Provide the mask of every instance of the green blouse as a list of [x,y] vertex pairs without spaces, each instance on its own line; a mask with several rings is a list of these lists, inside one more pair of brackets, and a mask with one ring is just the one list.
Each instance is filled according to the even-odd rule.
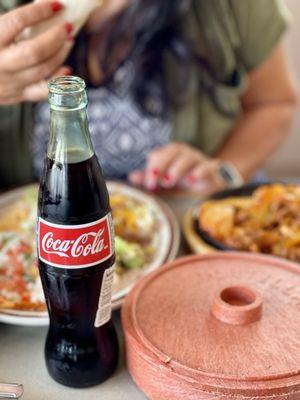
[[[182,18],[182,29],[187,37],[191,40],[199,57],[206,62],[209,68],[201,68],[198,64],[191,67],[189,85],[180,106],[173,109],[174,140],[185,141],[197,147],[207,154],[213,155],[220,147],[242,112],[240,99],[247,85],[247,73],[261,64],[279,41],[288,24],[289,15],[281,0],[194,0]],[[32,181],[31,164],[29,146],[33,120],[33,104],[22,104],[13,106],[0,106],[0,188],[23,184]],[[166,53],[165,61],[170,91],[176,93],[176,85],[180,83],[180,75],[175,61]],[[0,0],[0,11],[4,12],[22,3],[22,0]]]

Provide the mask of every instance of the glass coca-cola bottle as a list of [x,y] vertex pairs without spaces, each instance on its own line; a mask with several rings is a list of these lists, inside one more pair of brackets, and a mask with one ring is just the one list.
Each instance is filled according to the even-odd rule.
[[51,376],[58,382],[64,385],[74,387],[86,387],[98,384],[110,377],[116,367],[118,359],[118,342],[115,330],[111,320],[111,300],[115,258],[114,247],[114,236],[107,189],[98,160],[94,153],[89,131],[86,109],[87,105],[87,98],[84,81],[76,77],[59,77],[49,83],[49,99],[51,111],[51,120],[50,137],[43,175],[40,186],[38,212],[38,245],[39,269],[50,318],[50,325],[45,347],[45,355],[47,368]]

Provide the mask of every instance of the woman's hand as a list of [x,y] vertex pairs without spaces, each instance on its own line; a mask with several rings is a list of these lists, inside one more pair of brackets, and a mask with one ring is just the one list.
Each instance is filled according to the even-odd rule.
[[6,105],[13,104],[25,101],[38,101],[44,99],[47,95],[47,87],[46,80],[54,75],[65,75],[71,73],[70,68],[66,67],[60,68],[68,55],[73,43],[71,35],[72,31],[72,25],[67,23],[61,23],[32,39],[17,41],[18,38],[25,29],[41,22],[52,18],[57,13],[61,11],[63,7],[59,2],[52,2],[48,1],[31,4],[21,7],[0,16],[0,105]]
[[135,171],[128,177],[131,183],[138,186],[142,186],[151,191],[155,191],[161,188],[166,189],[170,189],[178,187],[188,189],[207,194],[216,190],[221,190],[224,186],[224,182],[218,172],[220,161],[216,159],[212,159],[207,157],[198,150],[186,144],[178,142],[172,142],[166,146],[153,151],[149,156],[146,169],[143,171]]

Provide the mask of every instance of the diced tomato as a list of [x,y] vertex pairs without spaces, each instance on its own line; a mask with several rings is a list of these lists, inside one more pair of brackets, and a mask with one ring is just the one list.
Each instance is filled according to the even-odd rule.
[[13,253],[9,255],[9,259],[11,264],[14,269],[14,272],[23,273],[24,271],[24,267],[22,263],[23,262],[20,262],[17,256],[17,254]]
[[31,251],[31,246],[27,243],[23,241],[20,244],[19,248],[21,252],[23,252],[30,253]]
[[30,294],[27,292],[23,292],[25,293],[22,293],[21,297],[22,301],[27,302],[31,301],[30,300]]

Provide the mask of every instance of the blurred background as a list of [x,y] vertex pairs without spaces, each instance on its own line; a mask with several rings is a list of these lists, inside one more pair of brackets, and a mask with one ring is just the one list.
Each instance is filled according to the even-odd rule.
[[[54,75],[77,75],[86,80],[89,93],[89,124],[96,154],[101,161],[104,176],[108,179],[129,180],[131,184],[153,192],[163,189],[182,188],[195,191],[204,196],[229,184],[219,180],[219,159],[226,160],[231,180],[238,180],[239,172],[246,181],[260,171],[259,177],[275,179],[298,178],[300,167],[298,152],[300,129],[300,105],[297,110],[291,134],[287,137],[286,133],[296,108],[297,92],[282,46],[282,38],[287,26],[286,4],[294,18],[284,38],[294,74],[300,83],[300,55],[298,50],[300,13],[299,0],[218,1],[214,2],[179,0],[108,0],[54,0],[48,1],[16,0],[12,1],[0,0],[0,33],[0,150],[0,190],[41,179],[49,134],[49,107],[45,100],[48,94],[46,81]],[[22,14],[25,22],[17,32],[13,31],[14,24],[9,21]],[[244,75],[241,67],[252,74],[241,100]],[[31,58],[23,57],[27,47],[32,54]],[[279,147],[278,152],[269,158],[273,149]],[[240,115],[242,99],[244,112]],[[228,4],[229,18],[224,4]]]
[[[294,122],[292,132],[288,140],[284,143],[276,154],[271,158],[267,164],[267,169],[270,177],[293,177],[298,178],[300,171],[300,114],[298,111]],[[291,62],[298,80],[298,86],[300,81],[300,54],[299,50],[300,36],[300,7],[299,0],[285,0],[285,2],[288,6],[293,16],[293,24],[286,37],[287,48]]]

